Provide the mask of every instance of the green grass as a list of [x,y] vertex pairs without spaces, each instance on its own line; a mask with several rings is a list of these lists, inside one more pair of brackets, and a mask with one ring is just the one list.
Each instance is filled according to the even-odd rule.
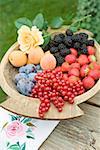
[[[15,20],[20,17],[27,17],[32,20],[35,16],[37,13],[42,12],[49,22],[49,24],[53,17],[57,16],[61,16],[64,18],[66,18],[66,22],[69,24],[71,21],[68,17],[69,15],[74,14],[75,17],[77,5],[77,0],[27,0],[0,0],[0,61],[7,50],[16,40],[17,35],[16,30],[14,23]],[[2,102],[5,98],[5,94],[0,90],[0,101]]]

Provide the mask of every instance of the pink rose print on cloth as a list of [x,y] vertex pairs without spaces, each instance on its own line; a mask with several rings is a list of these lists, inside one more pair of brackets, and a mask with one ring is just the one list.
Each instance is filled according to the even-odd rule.
[[8,125],[7,126],[5,130],[6,132],[7,137],[10,138],[15,137],[24,136],[26,132],[26,128],[25,125],[20,122],[21,121],[16,120],[12,122]]

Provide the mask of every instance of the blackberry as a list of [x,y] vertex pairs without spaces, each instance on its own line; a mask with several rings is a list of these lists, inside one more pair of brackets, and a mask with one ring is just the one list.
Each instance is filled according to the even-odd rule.
[[79,42],[75,42],[73,46],[75,49],[79,50],[80,48],[80,43]]
[[63,33],[60,33],[59,35],[63,40],[65,36]]
[[63,38],[65,38],[61,35],[63,34],[59,34],[55,35],[53,40],[57,43],[62,43],[63,42]]
[[79,42],[80,40],[79,35],[78,34],[74,34],[72,37],[72,41],[75,42]]
[[94,40],[87,40],[87,46],[94,46]]
[[51,40],[49,44],[50,47],[57,46],[58,46],[58,43],[53,40]]
[[57,66],[61,66],[64,61],[65,61],[63,57],[61,56],[60,56],[56,58],[57,64]]
[[87,39],[88,39],[88,34],[84,33],[79,33],[80,38]]
[[62,43],[58,45],[58,48],[59,50],[64,49],[66,48],[65,44]]
[[72,52],[70,51],[72,50],[65,48],[67,49],[64,49],[60,50],[60,54],[63,58],[64,57]]
[[88,54],[87,46],[84,44],[80,46],[82,47],[80,48],[82,53],[84,54]]
[[69,29],[66,30],[66,35],[71,36],[73,35],[73,32]]
[[82,54],[88,54],[88,52],[87,48],[82,50]]
[[57,52],[58,52],[58,48],[54,46],[50,48],[50,52],[53,54]]
[[64,38],[64,44],[68,47],[72,47],[73,41],[72,43],[72,38],[69,36],[68,36]]
[[48,43],[43,49],[44,52],[48,51],[50,47]]

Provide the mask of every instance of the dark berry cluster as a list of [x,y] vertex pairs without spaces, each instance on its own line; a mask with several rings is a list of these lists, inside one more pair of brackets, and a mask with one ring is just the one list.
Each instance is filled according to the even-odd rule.
[[64,61],[65,56],[71,53],[70,47],[71,48],[75,48],[78,52],[79,56],[81,54],[88,54],[88,51],[87,46],[94,46],[94,42],[93,40],[89,40],[88,37],[89,36],[85,33],[81,33],[73,34],[73,33],[70,29],[66,29],[68,30],[64,33],[66,34],[61,33],[54,36],[53,38],[49,43],[44,49],[44,51],[50,50],[50,51],[55,57],[57,61],[57,64],[58,66],[62,64]]
[[52,103],[57,109],[60,113],[63,109],[63,107],[66,101],[71,104],[73,104],[75,96],[82,94],[86,91],[85,90],[83,86],[83,84],[80,80],[75,82],[76,83],[71,83],[67,80],[64,78],[64,74],[62,72],[60,67],[57,67],[55,70],[51,71],[52,70],[47,70],[40,73],[39,73],[35,76],[36,84],[32,91],[32,97],[38,98],[40,99],[40,103],[39,112],[38,112],[40,117],[43,118],[46,112],[49,111],[51,104]]

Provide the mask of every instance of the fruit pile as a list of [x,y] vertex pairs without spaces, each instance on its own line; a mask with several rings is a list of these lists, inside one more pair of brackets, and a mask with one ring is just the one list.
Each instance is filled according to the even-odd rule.
[[[100,66],[97,62],[95,54],[97,49],[94,46],[94,40],[89,40],[87,33],[80,33],[74,34],[71,30],[67,30],[64,35],[62,33],[55,35],[45,47],[46,48],[42,49],[43,39],[41,31],[40,31],[33,26],[31,30],[25,26],[21,29],[19,40],[20,50],[16,50],[12,52],[9,56],[9,60],[12,65],[19,68],[19,72],[16,75],[14,80],[17,89],[21,94],[35,98],[40,98],[39,115],[42,119],[46,112],[50,110],[51,102],[60,113],[63,109],[65,102],[72,104],[74,103],[74,98],[77,96],[82,94],[93,87],[97,81],[100,77]],[[23,34],[23,28],[25,31]],[[34,35],[33,33],[34,30]]]
[[42,72],[41,71],[40,65],[38,65],[28,64],[28,65],[20,67],[19,69],[19,73],[15,75],[14,80],[14,81],[16,85],[17,90],[22,94],[28,96],[32,95],[31,94],[31,92],[34,86],[35,86],[35,82],[36,82],[34,78],[35,78],[35,77],[38,72]]
[[78,95],[83,94],[85,91],[85,89],[81,80],[76,81],[78,82],[70,83],[69,81],[65,74],[63,74],[61,67],[59,67],[53,70],[47,70],[37,74],[35,77],[36,83],[35,87],[32,90],[32,97],[39,98],[41,102],[39,108],[39,115],[42,119],[44,117],[45,113],[49,110],[50,106],[51,103],[55,104],[54,105],[60,113],[63,109],[63,107],[66,101],[71,104],[75,103],[74,102],[74,97]]
[[73,34],[73,32],[72,31],[68,29],[65,34],[60,33],[60,34],[55,35],[51,41],[49,43],[44,49],[44,52],[48,51],[49,48],[50,50],[50,51],[55,57],[57,62],[57,66],[60,66],[64,61],[65,56],[69,54],[74,53],[74,49],[76,49],[77,53],[77,54],[81,55],[79,54],[90,54],[88,50],[89,49],[91,49],[91,45],[94,50],[93,45],[94,47],[94,40],[90,40],[88,39],[88,35],[85,33],[81,33]]

